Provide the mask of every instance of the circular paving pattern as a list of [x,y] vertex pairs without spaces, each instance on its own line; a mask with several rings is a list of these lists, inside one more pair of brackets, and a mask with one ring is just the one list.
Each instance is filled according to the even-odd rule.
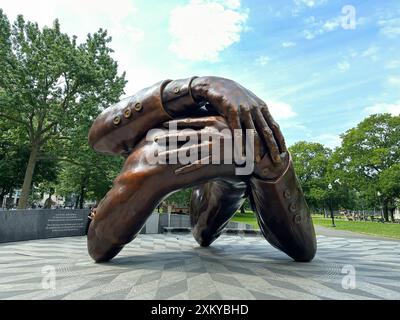
[[400,299],[400,241],[318,236],[318,252],[312,263],[297,263],[271,246],[260,236],[235,236],[223,235],[209,248],[199,247],[191,235],[169,234],[149,235],[141,234],[110,262],[96,265],[86,253],[86,237],[60,238],[0,244],[0,299]]

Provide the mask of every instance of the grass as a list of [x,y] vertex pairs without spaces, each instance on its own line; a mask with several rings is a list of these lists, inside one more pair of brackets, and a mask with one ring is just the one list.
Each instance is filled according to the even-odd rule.
[[[375,235],[392,238],[400,239],[400,224],[392,223],[383,223],[363,221],[347,221],[340,219],[335,219],[335,223],[336,227],[335,229],[349,231],[366,234]],[[236,213],[232,220],[232,221],[246,223],[251,225],[258,229],[259,227],[257,221],[251,210],[245,214]],[[329,228],[332,228],[331,218],[324,218],[320,216],[313,215],[313,220],[314,224]]]
[[231,221],[244,223],[252,225],[255,229],[259,229],[258,223],[256,218],[252,212],[244,214],[236,213],[232,220]]
[[[383,223],[364,221],[347,221],[339,219],[335,219],[335,223],[336,227],[335,229],[355,232],[360,233],[400,239],[400,224],[396,223]],[[325,218],[313,216],[313,221],[315,225],[319,225],[325,227],[332,228],[332,222],[330,218]]]

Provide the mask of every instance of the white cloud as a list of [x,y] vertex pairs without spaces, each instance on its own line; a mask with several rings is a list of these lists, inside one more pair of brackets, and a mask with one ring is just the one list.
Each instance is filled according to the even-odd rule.
[[326,0],[294,0],[294,4],[299,7],[304,6],[309,7],[309,8],[321,5],[326,3],[328,1]]
[[56,0],[58,1],[48,0],[24,1],[23,0],[3,1],[0,0],[1,6],[12,22],[18,14],[23,14],[27,20],[38,22],[41,27],[45,25],[50,26],[56,18],[61,19],[61,28],[69,33],[77,35],[82,42],[89,32],[94,32],[101,27],[110,30],[111,32],[115,29],[114,35],[118,34],[122,31],[128,31],[123,27],[125,26],[124,19],[138,12],[131,0],[120,0],[112,2],[105,0]]
[[306,40],[311,40],[315,38],[315,34],[309,30],[305,30],[302,32]]
[[324,31],[328,32],[333,31],[340,27],[342,22],[342,17],[340,16],[329,20],[323,23],[322,28]]
[[400,36],[400,18],[390,18],[392,19],[381,20],[377,23],[380,28],[380,32],[384,35],[389,38],[394,38],[398,36]]
[[227,7],[231,9],[236,9],[240,8],[241,4],[241,1],[239,0],[225,0],[224,2]]
[[294,111],[292,106],[289,104],[283,102],[275,101],[268,101],[267,104],[270,111],[273,117],[277,120],[287,119],[295,117],[297,115]]
[[269,57],[264,55],[265,56],[260,56],[256,61],[256,63],[262,66],[264,66],[268,64],[270,60],[270,58]]
[[391,104],[385,103],[378,103],[374,105],[365,108],[364,111],[368,115],[372,114],[383,113],[389,113],[395,116],[396,116],[400,115],[400,102]]
[[361,57],[370,58],[371,60],[376,61],[378,60],[377,56],[378,50],[379,52],[379,47],[375,46],[370,46],[370,47],[361,53]]
[[400,87],[400,77],[394,76],[390,76],[389,78],[388,76],[387,83],[391,86]]
[[172,41],[170,49],[180,57],[188,60],[197,61],[214,61],[218,59],[219,53],[234,43],[240,41],[240,33],[245,30],[245,24],[248,17],[247,11],[240,8],[240,1],[229,0],[227,4],[220,1],[193,0],[187,4],[179,6],[173,9],[170,14],[169,27],[169,32],[172,36]]
[[296,43],[291,41],[285,41],[287,42],[282,42],[282,47],[284,48],[288,48],[296,46]]
[[300,12],[301,12],[308,9],[324,5],[327,1],[328,0],[293,0],[294,4],[291,11],[293,16],[298,16]]
[[400,68],[400,59],[396,59],[394,60],[388,61],[385,65],[385,69],[396,69]]
[[346,72],[350,69],[350,65],[349,62],[345,61],[337,63],[337,65],[338,69],[342,72]]
[[343,18],[342,16],[338,16],[328,20],[319,20],[314,16],[310,16],[302,20],[305,22],[306,29],[302,32],[305,39],[309,40],[313,39],[317,36],[322,35],[326,33],[335,31],[342,27]]
[[326,133],[328,134],[324,134],[314,137],[316,138],[310,139],[313,141],[318,142],[329,148],[333,149],[341,145],[341,139],[339,135],[331,134],[330,134]]
[[[23,14],[25,19],[36,22],[42,27],[46,25],[50,26],[57,17],[60,21],[61,27],[61,31],[71,35],[76,35],[79,43],[85,41],[87,34],[96,32],[100,28],[107,29],[108,33],[113,39],[110,45],[114,50],[113,56],[118,62],[120,73],[127,70],[127,78],[129,82],[126,88],[126,94],[131,94],[142,87],[150,84],[162,79],[163,75],[157,74],[151,69],[151,65],[143,66],[142,62],[135,59],[139,54],[139,50],[137,44],[145,42],[146,38],[143,25],[138,25],[136,17],[138,17],[139,11],[132,0],[120,0],[111,2],[107,0],[38,0],[34,1],[18,0],[9,1],[7,0],[0,0],[0,6],[8,17],[12,23],[18,14]],[[153,31],[146,29],[146,34]]]

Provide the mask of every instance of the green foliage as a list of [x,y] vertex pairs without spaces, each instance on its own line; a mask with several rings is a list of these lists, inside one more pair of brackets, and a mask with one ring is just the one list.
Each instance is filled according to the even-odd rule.
[[[16,189],[22,184],[24,178],[24,174],[28,162],[30,151],[28,145],[24,144],[21,144],[18,135],[12,128],[8,128],[5,124],[1,125],[0,134],[0,201],[3,196]],[[36,169],[34,173],[33,180],[38,184],[46,181],[51,182],[55,182],[57,178],[58,166],[57,162],[51,159],[39,159],[36,165]]]
[[[352,209],[371,209],[383,206],[387,220],[389,211],[393,212],[396,200],[400,197],[400,117],[387,114],[380,114],[370,116],[341,136],[342,140],[341,146],[332,151],[317,143],[299,142],[290,148],[295,168],[307,200],[310,206],[314,208],[323,208],[337,209],[341,208]],[[332,190],[328,189],[328,184],[332,184]]]
[[289,148],[292,156],[294,166],[309,206],[316,208],[323,208],[329,196],[327,186],[330,182],[327,178],[327,171],[328,165],[332,151],[319,143],[300,141]]
[[[382,205],[385,212],[385,218],[388,219],[388,211],[393,205],[396,198],[400,197],[399,187],[400,188],[399,170],[400,160],[400,117],[387,114],[377,114],[369,117],[360,122],[356,127],[349,130],[342,136],[343,141],[341,147],[336,150],[332,157],[332,163],[330,171],[334,174],[340,176],[341,180],[347,183],[352,190],[357,193],[360,199],[369,207],[378,206]],[[379,192],[382,196],[377,196]]]
[[169,196],[165,201],[165,202],[169,204],[173,204],[178,207],[189,207],[190,203],[192,188],[186,188],[188,189],[183,189]]
[[117,64],[111,57],[112,50],[109,46],[111,39],[103,29],[93,34],[89,34],[85,42],[78,44],[76,38],[61,32],[59,21],[55,21],[52,27],[45,27],[41,30],[36,23],[25,21],[22,16],[18,16],[12,27],[5,15],[0,9],[0,118],[11,124],[19,135],[20,143],[29,146],[30,155],[26,168],[22,190],[21,201],[22,207],[26,204],[36,164],[41,157],[68,160],[72,156],[65,152],[65,144],[76,135],[88,130],[88,125],[101,110],[119,99],[125,84],[125,74],[118,76]]

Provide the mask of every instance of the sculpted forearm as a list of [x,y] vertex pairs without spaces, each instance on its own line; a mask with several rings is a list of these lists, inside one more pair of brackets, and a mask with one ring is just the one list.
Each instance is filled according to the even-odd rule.
[[108,260],[114,257],[123,247],[127,243],[134,239],[140,231],[149,215],[151,214],[155,206],[158,202],[156,198],[158,194],[156,185],[152,186],[153,193],[148,194],[147,179],[148,175],[141,172],[132,173],[124,172],[115,179],[113,187],[107,194],[99,204],[96,210],[96,215],[89,227],[88,234],[88,249],[89,253],[94,260],[98,262]]
[[107,108],[97,117],[92,126],[89,133],[89,143],[92,148],[102,153],[128,155],[132,152],[133,148],[146,134],[150,129],[158,127],[164,122],[173,118],[185,115],[189,116],[198,109],[198,105],[193,99],[190,88],[190,84],[194,78],[188,78],[174,81],[167,80],[157,83],[150,87],[141,90],[131,97],[124,100],[111,107]]

